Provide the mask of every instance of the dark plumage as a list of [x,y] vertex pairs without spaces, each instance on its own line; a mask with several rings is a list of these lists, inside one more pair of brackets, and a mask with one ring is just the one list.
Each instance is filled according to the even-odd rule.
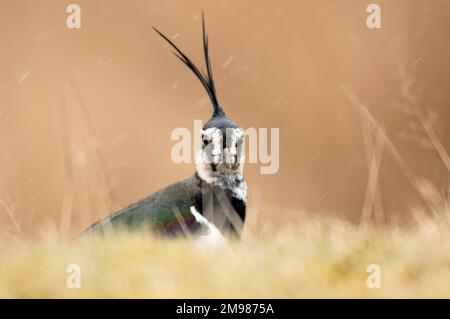
[[[124,229],[131,230],[149,228],[158,233],[169,235],[192,234],[203,234],[208,232],[204,221],[200,221],[192,212],[193,208],[222,232],[233,235],[239,235],[242,229],[245,218],[246,202],[246,185],[242,175],[242,165],[238,160],[241,155],[241,149],[243,134],[239,126],[227,117],[223,109],[218,103],[208,50],[208,38],[206,34],[204,18],[202,15],[203,46],[207,73],[203,74],[187,56],[170,40],[156,28],[153,29],[176,50],[175,54],[195,75],[200,81],[210,97],[213,108],[213,114],[209,121],[203,126],[202,137],[204,144],[197,165],[197,172],[191,177],[168,186],[161,190],[135,203],[125,207],[89,227],[83,234],[102,232],[107,229]],[[231,130],[231,135],[227,135],[227,130]],[[222,154],[218,154],[217,149],[222,150]]]
[[109,228],[141,229],[149,226],[152,230],[166,234],[177,234],[183,231],[185,225],[190,232],[195,232],[200,230],[200,225],[196,222],[194,217],[190,212],[190,207],[193,206],[197,208],[201,203],[201,179],[196,175],[168,186],[140,200],[121,209],[115,213],[96,223],[89,227],[85,232],[102,231]]
[[[236,235],[242,229],[235,229],[224,211],[228,207],[222,207],[221,200],[221,196],[225,196],[236,210],[242,222],[245,218],[245,202],[234,197],[229,190],[225,190],[217,186],[212,186],[201,180],[197,174],[178,182],[163,188],[163,189],[121,209],[115,213],[95,223],[85,230],[84,234],[96,232],[102,232],[105,230],[135,230],[150,229],[155,232],[165,235],[185,235],[186,231],[190,234],[200,233],[204,231],[203,226],[195,220],[194,216],[190,213],[190,207],[194,206],[196,210],[203,215],[207,210],[211,212],[210,217],[215,223],[218,228],[225,233]],[[242,227],[237,224],[237,228]]]

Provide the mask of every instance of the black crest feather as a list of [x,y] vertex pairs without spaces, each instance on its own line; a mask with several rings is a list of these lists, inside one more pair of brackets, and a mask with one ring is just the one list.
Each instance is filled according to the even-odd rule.
[[195,74],[195,75],[200,81],[207,92],[212,103],[214,111],[213,117],[218,116],[224,116],[225,112],[219,104],[217,98],[215,86],[213,78],[211,65],[209,56],[208,47],[208,37],[206,33],[204,14],[202,12],[202,21],[203,43],[204,55],[207,73],[205,74],[199,70],[196,66],[168,37],[167,38],[164,34],[154,27],[153,28],[157,33],[173,47],[177,51],[173,53]]

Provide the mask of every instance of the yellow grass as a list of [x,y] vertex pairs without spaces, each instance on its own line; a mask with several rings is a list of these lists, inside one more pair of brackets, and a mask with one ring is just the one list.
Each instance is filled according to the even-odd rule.
[[[252,236],[246,235],[241,242],[231,243],[229,247],[203,248],[184,240],[166,240],[145,234],[122,234],[65,242],[54,240],[31,241],[5,238],[0,242],[0,297],[50,298],[133,297],[143,298],[178,297],[286,297],[290,298],[317,297],[335,298],[342,297],[364,298],[373,297],[450,297],[450,218],[446,215],[437,219],[419,218],[417,225],[406,230],[393,227],[381,229],[371,228],[358,228],[336,220],[305,220],[297,225],[281,230],[269,230]],[[382,288],[378,289],[369,289],[366,284],[367,275],[366,269],[369,264],[381,265]],[[65,282],[70,274],[66,272],[68,264],[79,264],[81,268],[81,289],[68,289]]]

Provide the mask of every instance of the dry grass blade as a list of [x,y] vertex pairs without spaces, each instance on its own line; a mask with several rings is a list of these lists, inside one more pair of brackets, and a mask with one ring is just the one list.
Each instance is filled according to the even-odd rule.
[[409,104],[418,120],[419,120],[427,135],[448,171],[450,173],[450,158],[444,146],[433,127],[433,125],[423,110],[415,95],[412,91],[412,85],[414,82],[414,80],[400,64],[398,70],[400,76],[401,90],[402,95]]
[[0,199],[0,205],[3,209],[9,218],[14,228],[18,234],[23,234],[23,231],[21,226],[20,223],[15,216],[14,211],[14,209],[12,205],[8,205],[4,200]]
[[66,103],[64,99],[60,100],[59,107],[61,119],[62,131],[62,140],[64,160],[65,178],[65,186],[63,202],[60,219],[59,231],[61,235],[66,236],[68,235],[71,225],[72,213],[74,197],[74,178],[72,162],[72,154],[70,144],[71,146],[68,127],[67,116]]
[[[379,141],[377,134],[377,130],[373,135],[373,131],[363,113],[359,112],[361,120],[362,131],[363,133],[364,146],[366,161],[368,172],[368,174],[370,177],[372,164],[373,160],[376,160],[376,165],[379,169],[382,154],[374,154],[374,140]],[[375,192],[373,202],[371,206],[374,212],[375,218],[377,222],[383,222],[385,219],[382,201],[381,198],[381,191],[379,187],[378,188],[378,181],[375,185]],[[375,138],[372,136],[375,135]],[[379,174],[379,171],[376,172]]]
[[69,82],[73,90],[78,101],[84,118],[89,131],[90,136],[93,141],[94,148],[96,156],[99,162],[106,187],[109,200],[112,206],[115,206],[116,199],[114,193],[113,184],[104,153],[94,125],[88,110],[87,106],[80,89],[75,78],[72,74],[69,74]]
[[[400,76],[401,92],[403,96],[408,103],[414,114],[419,121],[437,153],[440,157],[446,168],[448,173],[447,178],[448,178],[447,201],[443,204],[448,208],[450,205],[450,157],[434,128],[432,121],[428,117],[423,110],[417,98],[416,94],[411,90],[414,83],[414,79],[403,66],[399,62],[398,67],[398,72]],[[447,137],[449,144],[449,151],[450,149],[450,139],[447,131]]]
[[440,140],[435,131],[430,121],[420,106],[417,104],[413,108],[416,115],[425,130],[426,133],[447,169],[450,174],[450,158],[443,144]]
[[371,213],[375,208],[376,194],[378,186],[378,182],[380,165],[382,153],[383,153],[384,141],[380,136],[381,133],[379,129],[377,129],[375,139],[375,145],[372,152],[372,159],[370,163],[369,170],[369,176],[363,208],[360,223],[362,226],[370,221]]
[[220,190],[217,195],[217,199],[225,214],[227,219],[229,220],[234,228],[237,232],[238,234],[242,234],[242,232],[244,228],[244,224],[243,222],[234,208],[223,190]]
[[184,234],[187,238],[192,238],[191,232],[190,232],[188,227],[178,208],[174,206],[172,209],[177,220],[177,221],[181,228]]
[[400,167],[410,183],[414,189],[420,196],[424,204],[428,205],[434,214],[438,214],[438,210],[435,204],[430,201],[428,197],[424,192],[424,188],[418,178],[403,158],[396,147],[392,141],[385,132],[380,126],[375,118],[366,105],[364,105],[350,89],[343,85],[340,86],[342,90],[349,100],[357,109],[361,111],[368,120],[372,127],[378,129],[380,138],[382,138],[388,150]]

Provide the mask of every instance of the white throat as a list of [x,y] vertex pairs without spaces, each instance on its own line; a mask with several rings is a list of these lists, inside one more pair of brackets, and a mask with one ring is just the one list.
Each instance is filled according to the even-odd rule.
[[208,184],[231,190],[236,198],[240,199],[246,203],[247,199],[247,186],[243,178],[243,164],[239,165],[238,169],[234,170],[214,170],[212,164],[207,161],[205,152],[203,150],[199,150],[196,155],[195,159],[196,165],[196,171],[198,175],[202,180]]

